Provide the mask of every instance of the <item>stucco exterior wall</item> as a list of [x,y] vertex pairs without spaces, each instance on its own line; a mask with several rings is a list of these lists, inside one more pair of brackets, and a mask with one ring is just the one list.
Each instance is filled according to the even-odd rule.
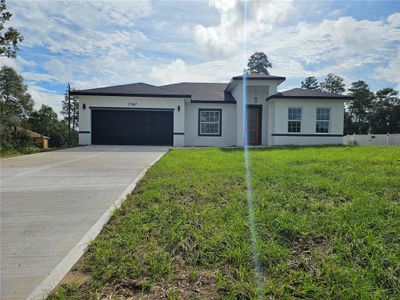
[[[185,103],[185,129],[184,142],[185,146],[229,146],[236,145],[236,128],[237,124],[236,119],[236,104],[202,103]],[[222,109],[222,113],[221,117],[222,123],[221,129],[222,129],[221,136],[198,136],[199,113],[199,109]]]
[[[322,99],[318,100],[298,99],[275,99],[270,101],[269,100],[269,105],[274,108],[274,119],[272,123],[271,134],[271,141],[270,145],[302,145],[325,144],[343,144],[343,138],[341,137],[343,134],[344,110],[344,100],[332,100]],[[298,107],[302,108],[301,132],[297,134],[297,133],[288,133],[288,107]],[[329,133],[316,133],[316,108],[330,108],[330,116]],[[279,135],[290,134],[294,136],[281,136]],[[339,136],[329,136],[331,135],[341,135]]]
[[243,83],[240,81],[231,93],[237,101],[237,108],[236,112],[237,124],[237,146],[244,146],[244,128],[243,123],[244,117],[245,105],[258,105],[262,107],[261,145],[267,145],[268,143],[269,121],[273,113],[273,109],[270,109],[270,105],[266,102],[266,98],[272,94],[276,94],[277,90],[278,81],[260,81],[249,80],[247,83],[247,88],[246,93],[247,97],[243,103]]
[[[79,145],[91,145],[91,111],[90,107],[102,107],[135,109],[140,108],[140,109],[149,108],[173,109],[174,129],[174,139],[173,146],[184,146],[184,135],[178,133],[184,133],[185,129],[185,101],[183,98],[137,97],[105,96],[92,96],[87,95],[83,96],[79,96]],[[86,109],[82,109],[84,104],[86,105]]]
[[[80,101],[79,108],[80,117],[79,124],[79,145],[91,144],[91,107],[102,107],[136,109],[173,109],[174,121],[174,146],[244,146],[244,140],[244,108],[246,104],[262,106],[262,128],[261,145],[297,145],[330,144],[342,144],[344,109],[344,101],[322,99],[318,100],[304,99],[273,99],[266,102],[266,97],[276,93],[279,82],[269,82],[247,81],[247,99],[243,103],[243,85],[240,81],[231,92],[237,104],[215,103],[193,103],[188,99],[178,98],[102,96],[79,96]],[[222,109],[222,136],[198,136],[198,112],[199,108]],[[288,133],[288,107],[302,107],[302,116],[301,133]],[[316,133],[316,110],[318,108],[330,108],[330,126],[328,134]],[[86,109],[82,109],[85,103]]]

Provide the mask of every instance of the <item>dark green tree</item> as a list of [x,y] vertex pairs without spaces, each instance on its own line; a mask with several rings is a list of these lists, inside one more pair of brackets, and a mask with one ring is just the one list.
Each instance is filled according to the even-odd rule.
[[5,27],[5,23],[11,19],[12,15],[7,9],[6,5],[5,0],[0,0],[0,56],[12,57],[16,57],[16,52],[19,50],[18,45],[23,39],[22,35],[18,31],[12,27]]
[[22,124],[27,119],[33,110],[34,103],[31,95],[27,91],[27,87],[23,81],[23,77],[17,73],[15,69],[7,66],[3,66],[0,70],[0,114],[1,120],[3,125],[7,125],[9,123],[15,123],[15,119],[19,119]]
[[71,95],[70,98],[70,115],[69,112],[69,107],[68,94],[66,93],[63,101],[62,102],[62,108],[61,113],[64,117],[64,120],[68,123],[69,120],[73,131],[79,127],[79,101],[78,97]]
[[373,133],[400,133],[400,100],[398,91],[397,91],[392,88],[385,88],[376,92],[376,98],[373,100],[370,113],[368,115],[371,131]]
[[[68,124],[70,124],[71,134],[71,141],[70,141],[72,145],[76,145],[78,142],[78,134],[77,130],[79,126],[79,98],[73,95],[70,95],[70,100],[69,102],[68,95],[68,89],[65,94],[64,100],[62,102],[62,108],[61,113],[64,117],[64,120],[67,125],[67,129],[68,128]],[[66,139],[69,140],[69,137]]]
[[341,94],[345,92],[345,87],[344,80],[343,78],[332,73],[329,73],[326,77],[324,81],[320,83],[320,87],[322,91],[329,93],[336,94]]
[[50,106],[42,105],[39,110],[33,112],[30,116],[28,121],[30,129],[41,134],[48,136],[53,132],[57,131],[57,126],[59,121],[57,115],[54,111]]
[[266,54],[262,52],[256,52],[249,58],[248,63],[248,70],[252,73],[264,74],[269,75],[269,73],[268,68],[272,68],[272,64],[270,63],[268,58]]
[[[375,95],[370,89],[367,83],[362,80],[360,80],[352,83],[349,89],[349,95],[354,97],[354,100],[348,103],[347,110],[350,121],[354,124],[350,127],[345,127],[346,133],[353,133],[364,134],[368,133],[369,127],[369,121],[368,116],[371,110]],[[351,123],[347,123],[348,126]]]
[[[58,121],[55,130],[49,135],[50,139],[49,142],[49,146],[53,148],[61,147],[66,145],[68,140],[68,123],[64,120],[60,120],[62,121]],[[78,140],[78,134],[76,133],[72,136],[73,139],[71,140],[76,141]]]
[[344,134],[351,134],[356,133],[358,132],[358,128],[356,124],[353,120],[349,112],[348,112],[346,108],[344,111]]
[[305,80],[301,82],[301,88],[309,89],[311,90],[315,90],[319,89],[319,84],[317,78],[313,77],[315,76],[311,76],[306,78],[305,79]]
[[59,120],[57,115],[54,111],[50,106],[42,105],[38,111],[34,111],[31,115],[28,121],[29,125],[29,129],[50,137],[49,146],[53,148],[61,147],[65,145],[66,141],[68,141],[68,123],[64,120]]

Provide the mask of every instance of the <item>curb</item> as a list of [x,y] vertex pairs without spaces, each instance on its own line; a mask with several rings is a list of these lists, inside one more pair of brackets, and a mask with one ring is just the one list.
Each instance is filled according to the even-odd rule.
[[129,194],[132,192],[151,166],[158,162],[169,150],[168,150],[160,155],[144,169],[116,200],[112,205],[96,222],[83,237],[50,273],[35,289],[27,298],[27,300],[35,300],[44,299],[58,284],[82,256],[90,242],[94,240],[101,231],[103,227],[109,220],[114,210],[119,208]]

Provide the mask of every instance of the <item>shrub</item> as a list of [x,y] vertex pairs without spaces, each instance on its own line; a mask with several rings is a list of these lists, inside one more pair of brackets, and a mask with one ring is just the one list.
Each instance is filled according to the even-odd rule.
[[5,152],[12,151],[14,150],[11,133],[10,129],[4,126],[0,126],[0,150],[2,153]]
[[49,137],[49,147],[54,148],[56,148],[61,147],[65,145],[65,141],[63,135],[59,133],[51,133]]
[[14,129],[11,134],[12,138],[12,141],[14,145],[14,149],[20,149],[32,147],[34,145],[32,136],[31,135],[27,130],[22,130],[24,129],[16,131]]

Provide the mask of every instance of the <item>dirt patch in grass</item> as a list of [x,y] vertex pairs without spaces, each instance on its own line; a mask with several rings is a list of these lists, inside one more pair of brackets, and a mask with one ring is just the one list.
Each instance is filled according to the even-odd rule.
[[60,284],[61,285],[75,285],[78,287],[82,286],[83,285],[89,281],[90,277],[86,274],[76,271],[71,271],[64,277]]

